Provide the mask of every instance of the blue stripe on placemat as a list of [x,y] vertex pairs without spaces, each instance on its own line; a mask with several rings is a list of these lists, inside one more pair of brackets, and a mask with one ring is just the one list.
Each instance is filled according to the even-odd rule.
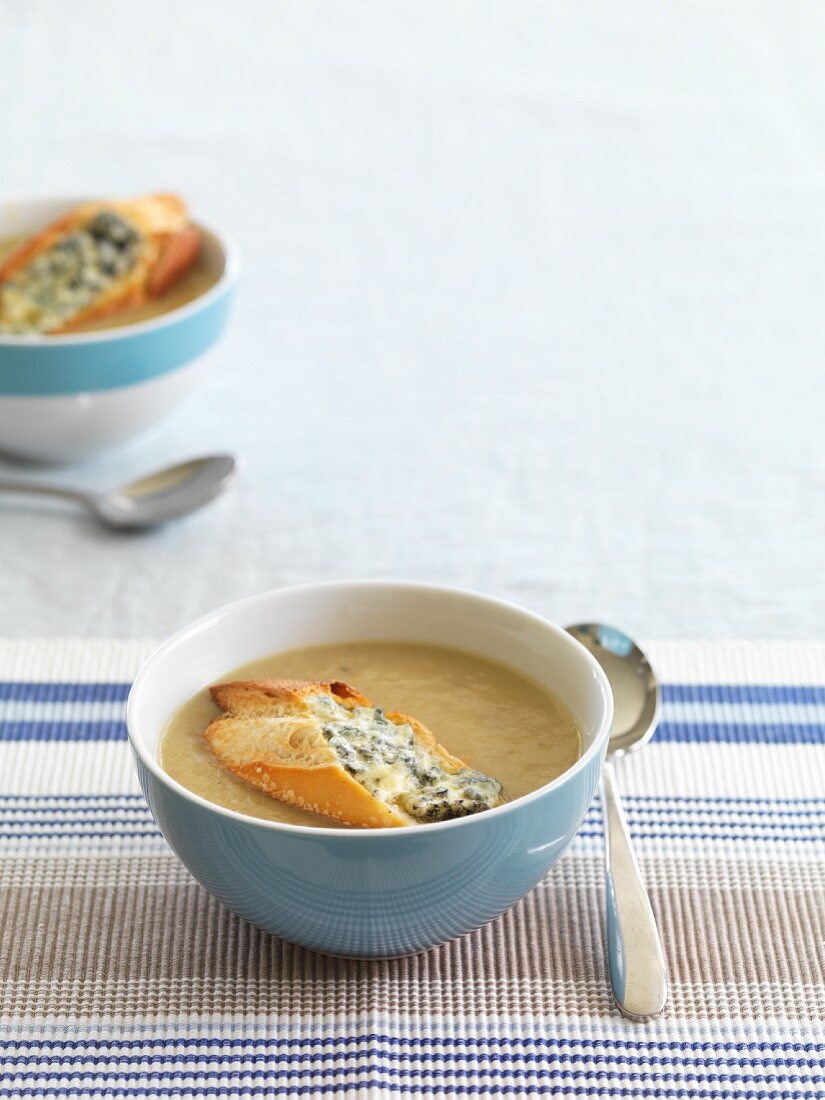
[[752,1038],[748,1040],[643,1038],[638,1040],[621,1036],[402,1036],[371,1031],[360,1034],[233,1038],[210,1035],[168,1035],[163,1038],[119,1039],[16,1039],[0,1043],[8,1071],[0,1096],[184,1096],[339,1095],[369,1086],[397,1094],[452,1095],[538,1095],[593,1096],[597,1081],[613,1096],[722,1098],[732,1096],[812,1100],[823,1081],[823,1045],[803,1040]]
[[54,681],[46,682],[0,681],[0,701],[65,702],[108,702],[123,701],[127,699],[131,684],[118,682],[104,682],[82,683]]
[[825,744],[825,723],[766,722],[762,723],[713,721],[703,722],[671,721],[663,720],[658,727],[654,738],[661,742],[700,743],[714,742],[732,743],[789,744]]
[[666,683],[661,686],[663,702],[696,703],[763,704],[812,705],[825,704],[825,686],[742,684],[692,684]]
[[0,742],[40,741],[57,742],[73,741],[92,742],[122,740],[126,738],[126,725],[124,721],[48,721],[44,722],[18,720],[0,722]]
[[[424,1078],[420,1085],[421,1091],[434,1091],[437,1081],[444,1081],[443,1088],[449,1092],[460,1091],[465,1087],[449,1079],[468,1077],[468,1069],[463,1066],[454,1069],[429,1066],[419,1069],[412,1066],[335,1067],[300,1069],[281,1067],[277,1063],[261,1068],[228,1069],[202,1069],[196,1066],[174,1070],[153,1071],[146,1067],[135,1069],[114,1067],[101,1070],[75,1071],[38,1071],[35,1076],[41,1081],[73,1080],[88,1083],[95,1091],[116,1080],[125,1084],[136,1084],[148,1078],[162,1076],[164,1083],[194,1078],[199,1082],[219,1080],[226,1082],[229,1077],[238,1080],[316,1079],[321,1084],[344,1086],[341,1077],[363,1073],[385,1078],[386,1086],[400,1078]],[[643,1068],[610,1068],[611,1079],[626,1084],[634,1082],[655,1087],[658,1081],[663,1090],[676,1088],[709,1072],[710,1079],[704,1085],[720,1090],[705,1095],[731,1096],[724,1085],[734,1082],[756,1081],[761,1084],[774,1075],[770,1070],[761,1073],[752,1069],[738,1070],[735,1062],[720,1063],[715,1062],[691,1064],[681,1073],[671,1065]],[[577,1066],[573,1059],[566,1059],[574,1064],[564,1067],[555,1062],[523,1069],[497,1065],[475,1066],[469,1072],[473,1077],[502,1078],[518,1081],[531,1078],[538,1080],[553,1078],[559,1081],[560,1091],[563,1080],[574,1090],[573,1082],[592,1079],[593,1073],[584,1058]],[[784,1076],[784,1081],[807,1085],[823,1078],[799,1072]],[[483,1086],[485,1090],[504,1091],[507,1087],[494,1081]],[[183,1090],[202,1091],[195,1084],[181,1086]],[[21,1082],[20,1090],[35,1086]],[[690,1091],[694,1097],[703,1095],[701,1091]],[[412,1081],[407,1088],[417,1090]],[[361,1057],[370,1057],[369,1051]]]
[[[655,736],[659,742],[699,743],[815,744],[825,744],[825,723],[764,722],[673,722],[665,720],[659,726]],[[126,726],[124,721],[43,721],[14,720],[0,722],[0,742],[33,741],[78,741],[89,742],[123,740],[126,736]]]
[[[729,805],[733,808],[744,807],[746,811],[753,806],[753,812],[778,812],[788,806],[788,812],[796,812],[793,808],[797,806],[825,806],[825,797],[784,797],[681,795],[626,795],[622,798],[645,802],[661,802],[667,804],[663,808],[670,812],[679,812],[679,803],[691,805],[709,803],[711,807],[724,809]],[[126,792],[86,794],[82,793],[28,794],[0,792],[0,813],[7,803],[44,802],[48,805],[61,802],[73,804],[81,802],[92,804],[96,802],[131,801],[145,805],[143,794]]]
[[[663,815],[669,819],[711,814],[716,821],[725,816],[752,816],[777,818],[780,822],[787,817],[815,817],[825,814],[825,794],[819,797],[775,799],[727,796],[685,796],[626,794],[622,798],[628,811],[647,816]],[[16,814],[58,814],[67,815],[101,814],[108,815],[149,813],[143,795],[119,793],[84,795],[57,794],[0,794],[0,816]]]
[[[825,798],[785,800],[777,803],[766,800],[719,798],[685,798],[674,802],[654,796],[627,795],[624,801],[629,822],[636,840],[707,841],[731,843],[770,842],[777,844],[821,844],[825,825]],[[122,795],[93,796],[81,801],[76,797],[68,801],[62,795],[15,796],[14,801],[0,800],[0,840],[19,842],[29,840],[67,840],[77,844],[105,841],[113,842],[158,836],[148,809],[140,799],[124,806]],[[600,808],[597,802],[588,812],[578,835],[580,840],[603,838]]]
[[660,1049],[674,1052],[677,1056],[683,1052],[712,1052],[729,1050],[742,1055],[762,1058],[766,1051],[817,1054],[825,1065],[825,1044],[793,1039],[757,1039],[743,1049],[742,1041],[712,1038],[694,1039],[663,1039],[652,1037],[638,1040],[621,1036],[602,1036],[587,1038],[560,1036],[490,1036],[441,1036],[435,1035],[403,1036],[370,1031],[361,1034],[294,1037],[264,1036],[245,1038],[178,1034],[170,1037],[129,1039],[107,1038],[72,1038],[68,1039],[42,1038],[0,1040],[0,1049],[17,1050],[21,1047],[97,1049],[116,1047],[120,1049],[198,1046],[214,1047],[291,1048],[306,1047],[319,1048],[381,1043],[396,1047],[472,1048],[517,1047],[534,1047],[540,1049],[563,1047],[582,1048],[589,1053],[604,1047],[635,1050]]
[[[667,684],[663,686],[664,716],[656,735],[658,742],[685,743],[737,743],[818,745],[825,743],[825,721],[818,707],[825,706],[825,687],[787,685],[699,684]],[[116,741],[126,738],[125,722],[107,707],[123,705],[131,685],[121,682],[95,682],[91,683],[2,681],[0,685],[0,702],[7,717],[0,717],[0,742],[33,741]],[[76,708],[78,717],[72,720],[61,708]],[[104,709],[85,711],[96,705]]]
[[[668,702],[697,703],[726,703],[808,705],[825,704],[825,686],[766,684],[696,684],[666,683],[662,686],[663,701]],[[131,685],[126,682],[0,681],[0,701],[13,700],[41,702],[97,702],[126,701]]]
[[[167,1085],[148,1080],[162,1075],[147,1068],[144,1072],[108,1081],[104,1079],[90,1085],[22,1085],[16,1088],[0,1087],[0,1097],[9,1098],[116,1096],[142,1098],[191,1096],[217,1098],[229,1095],[247,1097],[340,1095],[378,1089],[392,1091],[395,1095],[522,1096],[532,1095],[594,1097],[593,1072],[585,1069],[575,1074],[561,1074],[556,1070],[540,1073],[509,1073],[508,1078],[554,1077],[556,1084],[486,1082],[482,1084],[404,1083],[394,1078],[407,1075],[402,1071],[380,1070],[360,1079],[345,1081],[338,1079],[325,1083],[275,1085],[271,1069],[263,1072],[198,1074],[197,1078],[218,1078],[221,1085],[184,1084],[179,1078],[193,1078],[193,1073],[163,1073],[163,1079],[173,1082]],[[738,1096],[761,1100],[774,1097],[784,1100],[819,1100],[823,1092],[812,1089],[822,1078],[774,1076],[746,1074],[724,1075],[718,1080],[716,1065],[710,1064],[700,1079],[697,1074],[677,1075],[670,1071],[663,1075],[644,1070],[623,1074],[612,1073],[607,1090],[611,1097],[635,1098],[690,1097],[694,1100],[714,1100]],[[72,1076],[56,1073],[38,1075],[40,1080],[50,1082],[65,1081]],[[284,1075],[293,1078],[318,1078],[314,1071],[295,1072]],[[259,1085],[243,1084],[244,1078],[264,1078]]]

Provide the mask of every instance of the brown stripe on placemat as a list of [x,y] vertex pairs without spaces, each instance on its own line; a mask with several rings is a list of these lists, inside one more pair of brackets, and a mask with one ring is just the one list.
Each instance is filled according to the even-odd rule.
[[[72,888],[54,886],[5,889],[0,900],[0,965],[3,1017],[62,1015],[78,1018],[104,1014],[269,1012],[326,1015],[355,1011],[390,1012],[403,1005],[413,1012],[454,1015],[518,1013],[590,1015],[611,1011],[604,966],[601,888],[568,883],[561,875],[490,925],[457,942],[413,958],[376,963],[328,959],[277,940],[234,916],[195,883]],[[668,954],[673,991],[670,1015],[720,1019],[778,1017],[802,1019],[825,1011],[825,975],[821,954],[810,948],[824,940],[822,900],[816,891],[656,888],[652,892]]]

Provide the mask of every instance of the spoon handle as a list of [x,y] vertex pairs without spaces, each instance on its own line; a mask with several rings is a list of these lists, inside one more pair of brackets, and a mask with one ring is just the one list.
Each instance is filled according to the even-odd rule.
[[667,976],[661,940],[655,918],[631,841],[616,782],[613,765],[607,760],[603,768],[601,792],[606,843],[607,942],[610,976],[616,1003],[623,1015],[634,1021],[646,1021],[658,1016],[664,1009],[667,997]]
[[35,482],[12,480],[0,480],[0,493],[15,493],[52,496],[76,501],[81,503],[88,504],[88,494],[68,487]]

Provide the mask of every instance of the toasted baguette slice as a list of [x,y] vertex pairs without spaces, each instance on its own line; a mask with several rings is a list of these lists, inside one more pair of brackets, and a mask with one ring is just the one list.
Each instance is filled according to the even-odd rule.
[[[406,715],[381,711],[356,689],[341,681],[264,680],[221,684],[211,687],[212,698],[225,714],[215,719],[205,731],[206,741],[221,763],[238,777],[278,799],[356,827],[396,827],[459,816],[495,805],[501,797],[501,785],[447,752],[421,723]],[[402,760],[410,759],[418,770],[414,774]],[[421,786],[423,771],[435,778]]]
[[[83,325],[161,296],[196,262],[201,242],[201,232],[189,222],[185,202],[175,195],[161,194],[128,201],[102,201],[85,203],[22,243],[0,266],[0,329],[25,331],[26,317],[31,317],[30,331],[55,333],[72,331]],[[34,301],[21,296],[20,291],[25,292],[27,276],[31,274],[31,265],[76,233],[85,229],[100,215],[111,213],[126,223],[136,236],[131,265],[127,271],[104,282],[97,293],[74,312],[63,316],[54,324],[50,324],[48,310],[42,311],[43,323],[38,323]]]

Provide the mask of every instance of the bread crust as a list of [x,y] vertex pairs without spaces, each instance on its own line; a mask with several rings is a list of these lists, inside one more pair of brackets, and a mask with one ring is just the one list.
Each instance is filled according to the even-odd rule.
[[124,277],[115,281],[93,302],[64,325],[50,330],[54,334],[66,333],[127,308],[139,306],[166,293],[195,263],[200,250],[201,232],[189,222],[186,205],[180,197],[172,194],[159,194],[128,201],[100,201],[84,203],[25,241],[0,264],[0,287],[65,236],[86,224],[100,213],[108,210],[119,214],[141,233],[142,245],[136,264]]
[[[370,700],[344,681],[261,680],[232,682],[212,686],[211,696],[224,713],[213,721],[203,735],[220,762],[241,779],[280,800],[359,828],[397,827],[415,824],[413,818],[384,804],[348,774],[322,735],[306,699],[321,693],[329,694],[348,709],[374,706]],[[436,754],[445,770],[452,773],[468,766],[441,747],[430,731],[414,718],[398,712],[387,712],[385,717],[394,724],[410,724],[417,742]]]

